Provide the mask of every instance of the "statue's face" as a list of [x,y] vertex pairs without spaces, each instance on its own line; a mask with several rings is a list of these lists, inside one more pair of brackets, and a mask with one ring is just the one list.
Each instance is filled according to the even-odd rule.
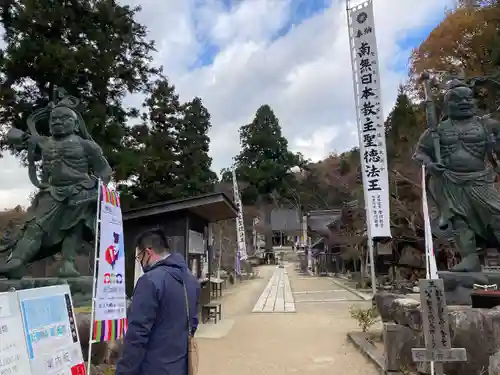
[[462,119],[471,117],[476,114],[476,107],[474,98],[473,93],[471,89],[467,87],[458,87],[449,91],[446,95],[445,99],[447,104],[448,114],[450,118],[455,119]]
[[75,112],[68,108],[61,107],[53,109],[50,115],[50,120],[49,124],[51,133],[54,136],[63,136],[71,134],[75,132],[75,128],[77,119]]

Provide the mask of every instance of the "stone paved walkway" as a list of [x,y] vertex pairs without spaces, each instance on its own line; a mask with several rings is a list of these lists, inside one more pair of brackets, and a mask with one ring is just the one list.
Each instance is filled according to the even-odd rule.
[[359,330],[349,315],[349,306],[355,303],[370,306],[371,302],[360,300],[347,291],[343,291],[328,278],[304,278],[297,274],[291,265],[286,268],[291,290],[295,293],[296,313],[251,313],[254,307],[276,271],[276,266],[259,266],[259,278],[243,282],[225,294],[222,300],[223,312],[223,323],[200,325],[198,338],[200,361],[198,375],[342,375],[378,375],[377,370],[346,339],[346,332]]
[[288,272],[283,268],[276,267],[267,285],[258,300],[252,311],[252,312],[279,313],[285,313],[295,312],[295,304],[288,276]]

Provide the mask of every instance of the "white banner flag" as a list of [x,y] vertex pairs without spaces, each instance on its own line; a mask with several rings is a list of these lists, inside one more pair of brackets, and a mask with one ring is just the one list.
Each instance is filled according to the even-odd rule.
[[233,168],[232,173],[233,180],[233,184],[234,200],[238,210],[236,223],[238,246],[238,250],[240,254],[240,260],[246,260],[248,257],[246,247],[245,231],[244,224],[243,213],[243,209],[239,192],[237,183],[236,174],[235,168]]
[[95,322],[104,322],[100,328],[102,336],[100,340],[97,336],[95,341],[107,341],[117,339],[121,337],[125,328],[126,308],[125,275],[125,260],[122,216],[118,193],[101,184],[100,221],[100,232],[98,258],[99,259],[95,300]]
[[426,279],[438,279],[438,273],[433,243],[432,231],[428,206],[426,185],[426,181],[425,177],[426,173],[424,164],[422,167],[422,206],[424,221],[424,227],[426,255]]
[[371,237],[391,237],[388,175],[384,119],[382,108],[379,67],[378,60],[373,8],[373,4],[371,0],[348,10],[349,33],[353,71],[353,75],[361,161],[365,202],[367,211],[367,219]]

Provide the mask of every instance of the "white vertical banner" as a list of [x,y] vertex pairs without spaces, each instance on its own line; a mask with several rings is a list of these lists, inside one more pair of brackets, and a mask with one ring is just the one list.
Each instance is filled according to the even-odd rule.
[[[92,343],[105,342],[121,339],[124,335],[128,324],[126,314],[127,306],[125,286],[125,259],[123,235],[123,225],[119,194],[114,190],[107,187],[100,179],[98,183],[97,209],[95,242],[93,290],[88,358],[91,358]],[[87,364],[87,375],[91,374],[90,360]]]
[[302,224],[302,234],[300,242],[300,246],[306,247],[308,242],[308,234],[307,230],[308,226],[307,220],[308,216],[307,215],[303,215]]
[[[118,193],[103,184],[101,186],[100,220],[97,284],[95,292],[95,321],[109,321],[125,319],[126,315],[125,269],[125,257],[124,248],[122,215]],[[115,332],[118,337],[110,338],[111,339],[119,339],[124,332]]]
[[391,237],[388,173],[384,121],[382,106],[379,69],[373,7],[373,1],[369,0],[349,9],[349,0],[348,4],[348,24],[353,72],[355,103],[356,107],[364,192],[370,240],[375,237]]
[[238,250],[240,254],[240,260],[246,260],[248,257],[246,248],[245,231],[243,215],[243,209],[237,183],[236,174],[234,166],[232,172],[233,184],[234,200],[237,207],[237,214],[236,225],[238,245]]

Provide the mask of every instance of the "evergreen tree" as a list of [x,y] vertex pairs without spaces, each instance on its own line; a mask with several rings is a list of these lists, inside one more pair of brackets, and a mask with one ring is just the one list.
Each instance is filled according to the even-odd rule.
[[389,114],[385,123],[386,131],[386,145],[389,163],[399,160],[401,157],[406,158],[410,157],[414,146],[422,130],[417,121],[417,116],[414,106],[407,95],[403,86],[399,86],[398,93],[395,105]]
[[[285,202],[290,202],[291,194],[296,192],[297,180],[291,169],[297,166],[302,166],[303,162],[301,156],[293,153],[288,149],[288,142],[282,133],[278,119],[269,105],[263,105],[257,111],[254,119],[251,123],[240,128],[241,153],[235,158],[238,181],[244,181],[246,186],[242,192],[242,199],[245,204],[254,204],[258,202],[264,205],[266,209],[266,222],[269,223],[270,217],[270,211],[275,200],[282,198]],[[272,248],[272,232],[267,232],[266,237],[266,248]],[[223,174],[223,179],[230,179],[230,171],[226,170]]]
[[122,193],[122,200],[125,206],[139,206],[151,203],[178,198],[176,186],[178,182],[177,169],[178,159],[176,153],[177,148],[176,141],[176,130],[179,125],[182,114],[178,96],[175,91],[175,87],[165,79],[159,79],[152,87],[142,106],[147,110],[142,116],[143,124],[133,128],[133,136],[129,141],[128,147],[132,149],[138,165],[129,183],[119,186]]
[[176,170],[177,179],[176,192],[177,197],[188,197],[202,194],[212,192],[217,181],[217,175],[210,169],[212,160],[208,155],[210,139],[207,134],[211,126],[209,112],[204,106],[200,98],[197,97],[182,106],[182,119],[177,122],[177,131],[175,135],[177,151],[176,156],[178,162]]
[[263,197],[269,197],[272,193],[281,196],[287,196],[287,190],[296,186],[296,179],[291,169],[302,164],[301,157],[288,150],[288,141],[282,134],[281,127],[278,119],[269,105],[263,105],[257,111],[254,119],[251,123],[240,128],[241,153],[236,157],[236,162],[238,178],[250,185],[245,189],[244,198],[251,202],[256,200],[258,196]]
[[[47,104],[55,86],[64,88],[71,94],[83,100],[87,109],[84,115],[87,127],[94,138],[102,147],[105,154],[115,171],[117,180],[126,179],[134,166],[131,155],[122,142],[128,131],[125,124],[129,115],[133,114],[122,105],[125,94],[143,91],[151,75],[157,74],[158,70],[150,67],[150,54],[154,49],[154,44],[146,39],[147,28],[133,20],[140,7],[119,6],[115,0],[76,0],[72,1],[50,0],[8,0],[0,3],[0,22],[5,31],[4,36],[5,47],[0,51],[0,110],[0,131],[12,126],[26,131],[26,118],[34,109]],[[41,124],[40,132],[47,134],[47,124]]]

